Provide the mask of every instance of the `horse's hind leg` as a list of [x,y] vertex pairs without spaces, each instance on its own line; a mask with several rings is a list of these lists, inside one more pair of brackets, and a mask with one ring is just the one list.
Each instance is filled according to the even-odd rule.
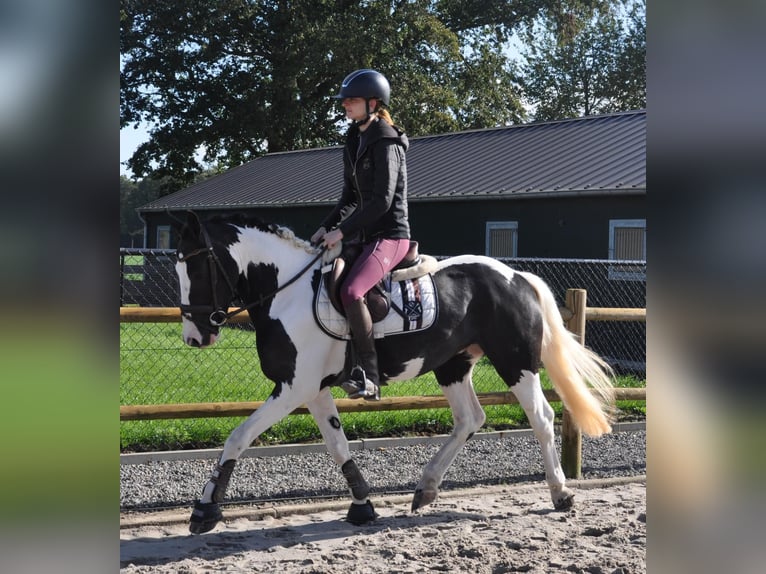
[[352,523],[358,525],[370,522],[377,518],[374,508],[368,497],[370,490],[368,485],[351,456],[348,441],[342,428],[337,408],[328,387],[321,391],[317,397],[307,403],[307,407],[314,418],[324,439],[328,451],[340,468],[348,484],[352,497],[352,502],[347,515],[347,520]]
[[445,473],[467,441],[484,424],[485,414],[476,396],[472,382],[472,371],[475,364],[482,355],[480,349],[476,348],[474,354],[468,350],[455,357],[434,371],[441,388],[451,407],[453,418],[453,430],[448,440],[428,463],[416,488],[411,510],[413,511],[434,501],[438,494],[438,490]]
[[525,412],[541,447],[547,482],[549,486],[554,507],[559,510],[569,509],[573,504],[574,493],[565,486],[565,478],[555,446],[554,428],[553,424],[554,414],[542,391],[539,374],[526,370],[522,370],[518,381],[511,388]]

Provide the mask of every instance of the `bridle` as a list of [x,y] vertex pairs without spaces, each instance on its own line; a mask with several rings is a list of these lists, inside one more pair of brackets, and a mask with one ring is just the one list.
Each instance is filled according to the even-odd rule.
[[241,297],[232,283],[214,249],[207,231],[201,223],[200,228],[206,246],[177,258],[177,262],[185,262],[193,257],[206,254],[210,271],[212,296],[213,298],[212,305],[190,305],[180,304],[181,313],[205,313],[210,312],[209,321],[214,327],[220,327],[226,324],[229,319],[243,312],[264,304],[271,299],[278,293],[293,283],[311,268],[322,256],[325,248],[321,247],[317,255],[310,260],[308,264],[287,282],[266,295],[260,295],[258,299],[246,305],[242,305],[232,311],[228,312],[228,305],[224,308],[217,300],[216,291],[217,277],[220,270],[231,292],[232,298],[237,297],[238,301],[242,303]]

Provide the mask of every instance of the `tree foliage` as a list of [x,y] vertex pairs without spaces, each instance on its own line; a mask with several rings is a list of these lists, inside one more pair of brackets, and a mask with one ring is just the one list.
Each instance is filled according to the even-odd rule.
[[144,226],[136,211],[138,207],[160,197],[159,181],[149,178],[145,178],[137,182],[132,181],[121,174],[120,179],[120,246],[143,247],[143,236]]
[[572,36],[592,13],[618,0],[136,0],[120,0],[120,127],[150,123],[150,140],[139,146],[127,165],[137,177],[165,178],[165,192],[189,184],[204,166],[233,167],[261,154],[340,143],[343,111],[329,96],[335,94],[343,77],[352,70],[365,67],[379,69],[392,83],[391,107],[395,119],[412,136],[510,124],[524,120],[519,73],[506,53],[507,41],[516,29],[542,17],[562,40]]
[[622,37],[616,56],[616,69],[613,75],[613,97],[626,109],[640,109],[646,107],[646,5],[645,0],[636,0],[631,7],[628,17],[628,30]]
[[637,0],[629,4],[628,18],[622,18],[616,6],[611,10],[598,13],[567,42],[560,42],[556,31],[547,27],[545,22],[538,22],[527,30],[525,48],[521,53],[527,59],[523,68],[526,103],[534,109],[535,120],[548,120],[644,108],[646,103],[645,57],[646,53],[645,0]]

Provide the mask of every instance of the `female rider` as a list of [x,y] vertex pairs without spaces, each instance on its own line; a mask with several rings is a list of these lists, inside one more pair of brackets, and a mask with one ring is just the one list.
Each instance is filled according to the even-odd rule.
[[[343,157],[344,167],[344,182],[340,199],[311,238],[312,243],[321,242],[330,249],[341,240],[361,242],[363,249],[351,268],[348,276],[341,287],[340,297],[349,323],[357,363],[352,369],[349,380],[342,385],[351,398],[379,399],[379,377],[371,316],[364,295],[403,259],[409,249],[410,229],[408,219],[406,153],[409,146],[408,137],[393,122],[387,108],[390,98],[390,85],[385,76],[375,70],[363,69],[352,72],[344,79],[339,93],[332,97],[341,100],[347,119],[353,121],[348,131]],[[353,207],[351,216],[344,216]]]

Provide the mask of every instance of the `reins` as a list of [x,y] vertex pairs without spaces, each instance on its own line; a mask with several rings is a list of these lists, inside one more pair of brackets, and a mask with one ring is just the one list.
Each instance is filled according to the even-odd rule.
[[295,275],[285,283],[266,295],[260,295],[258,299],[246,305],[242,305],[232,311],[226,311],[218,304],[216,295],[217,269],[221,272],[229,287],[233,298],[237,297],[241,302],[242,299],[226,273],[220,260],[215,252],[205,226],[199,224],[206,246],[181,257],[177,257],[179,262],[184,262],[195,256],[206,253],[210,267],[213,302],[212,306],[188,305],[180,305],[181,312],[200,312],[213,309],[208,319],[213,326],[220,327],[227,323],[229,319],[241,313],[262,305],[295,282],[311,268],[322,256],[326,248],[322,246],[317,254]]
[[[266,295],[260,295],[258,300],[238,308],[233,311],[225,313],[223,322],[216,326],[221,326],[232,317],[238,314],[258,306],[262,305],[273,297],[296,281],[312,267],[322,256],[325,249],[323,246],[317,255],[309,261],[310,262],[288,281],[274,290],[270,293]],[[211,314],[211,323],[213,322]]]

